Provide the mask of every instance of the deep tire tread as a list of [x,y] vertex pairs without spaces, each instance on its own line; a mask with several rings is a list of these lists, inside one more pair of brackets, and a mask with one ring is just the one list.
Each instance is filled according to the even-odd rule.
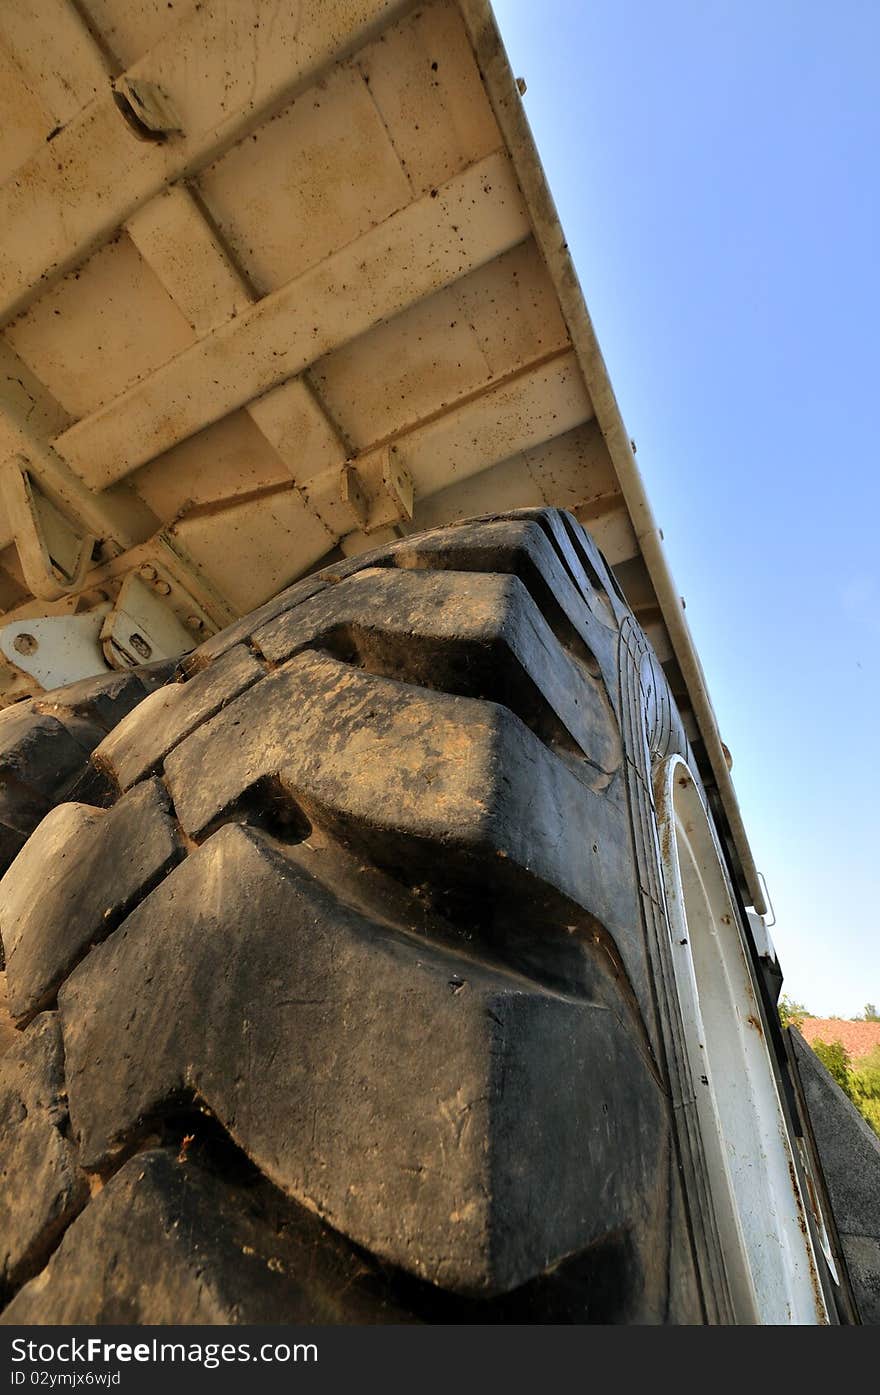
[[[519,1030],[530,1040],[529,1013],[575,1014],[565,1032],[602,1030],[609,1058],[650,1084],[640,1127],[658,1129],[664,1089],[639,1007],[646,997],[636,898],[609,900],[604,889],[625,883],[629,851],[618,723],[616,603],[604,563],[578,525],[547,510],[471,521],[393,544],[300,582],[187,657],[168,687],[155,691],[116,726],[89,697],[53,698],[53,718],[95,724],[87,768],[66,782],[112,808],[115,789],[129,799],[149,778],[167,789],[182,862],[153,879],[64,974],[59,1002],[70,1067],[71,1110],[87,1169],[110,1175],[184,1099],[199,1102],[199,1086],[174,1078],[138,1104],[117,1101],[104,1117],[92,1084],[95,1043],[118,1014],[102,983],[160,971],[148,945],[160,942],[167,895],[195,907],[194,888],[215,857],[242,858],[254,877],[311,878],[315,926],[338,923],[365,896],[352,928],[352,945],[396,945],[383,970],[406,984],[419,962],[432,963],[452,998],[470,980],[527,1013]],[[209,1092],[223,1127],[288,1196],[319,1210],[334,1226],[390,1263],[462,1292],[494,1292],[529,1284],[566,1253],[602,1242],[602,1232],[553,1217],[546,1241],[519,1234],[501,1237],[483,1252],[481,1222],[453,1254],[442,1257],[442,1231],[424,1241],[378,1231],[347,1196],[297,1183],[299,1153],[282,1167],[261,1135],[235,1121],[238,1105],[215,1083]],[[412,723],[416,750],[440,730],[479,764],[482,779],[459,795],[439,754],[425,783],[414,755],[412,808],[404,780],[351,806],[342,757],[333,768],[333,741],[382,775],[382,723],[390,733],[385,771]],[[623,1130],[620,1167],[646,1216],[667,1209],[666,1143],[635,1144]],[[658,1278],[642,1255],[640,1288],[619,1310],[656,1309]],[[323,752],[308,714],[308,693],[318,694],[330,735]],[[656,1201],[640,1171],[652,1158],[662,1177]],[[364,747],[361,732],[378,711],[379,745]],[[624,1230],[632,1218],[608,1198],[604,1210]],[[469,598],[456,625],[449,615],[456,594]],[[474,1017],[474,1079],[484,1069]],[[427,1063],[423,1090],[430,1098],[438,1065]],[[111,901],[115,873],[109,864],[99,871]],[[284,743],[305,754],[292,775]],[[545,838],[558,819],[563,833]]]

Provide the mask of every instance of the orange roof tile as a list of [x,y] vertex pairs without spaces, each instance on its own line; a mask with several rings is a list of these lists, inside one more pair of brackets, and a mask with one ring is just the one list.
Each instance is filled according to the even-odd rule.
[[842,1043],[854,1063],[880,1046],[880,1022],[850,1021],[843,1019],[806,1017],[800,1029],[802,1035],[811,1046],[817,1039],[827,1043],[838,1041]]

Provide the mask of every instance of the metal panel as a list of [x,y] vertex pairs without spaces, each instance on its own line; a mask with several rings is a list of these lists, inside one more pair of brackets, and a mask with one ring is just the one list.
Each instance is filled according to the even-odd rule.
[[64,410],[73,418],[83,417],[114,401],[122,392],[195,342],[193,330],[124,232],[76,271],[61,281],[4,331],[4,339],[30,366]]
[[346,65],[312,88],[199,175],[197,185],[204,204],[237,259],[262,296],[282,286],[360,236],[412,201],[412,189],[365,83],[355,68]]
[[43,282],[73,266],[162,188],[212,159],[296,91],[361,44],[405,7],[390,0],[305,0],[290,9],[271,0],[254,0],[239,6],[218,1],[194,7],[185,21],[169,30],[126,74],[160,87],[179,116],[183,135],[167,143],[139,143],[121,118],[109,88],[60,131],[54,141],[36,151],[0,190],[0,242],[7,255],[0,269],[0,317],[15,313]]
[[356,449],[364,449],[418,424],[466,397],[475,396],[508,375],[568,346],[568,337],[553,288],[533,241],[529,240],[320,360],[310,371],[310,378],[339,427]]
[[185,553],[242,613],[296,578],[299,573],[322,557],[333,545],[334,540],[292,486],[284,492],[235,504],[221,511],[192,514],[171,528],[171,535],[181,546]]
[[[90,487],[103,487],[228,412],[295,375],[325,353],[516,244],[527,235],[528,226],[516,183],[504,156],[496,154],[452,180],[436,194],[418,200],[376,228],[173,359],[127,393],[73,426],[55,441],[56,450]],[[468,208],[480,203],[480,220],[467,220]]]
[[147,262],[198,338],[203,337],[228,320],[249,308],[256,296],[193,198],[183,186],[176,185],[149,202],[126,224],[129,236],[143,258]]

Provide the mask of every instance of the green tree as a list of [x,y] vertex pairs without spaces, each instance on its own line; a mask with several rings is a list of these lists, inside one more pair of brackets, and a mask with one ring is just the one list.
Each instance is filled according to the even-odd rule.
[[790,998],[786,994],[782,994],[778,1004],[778,1010],[781,1024],[784,1029],[792,1026],[798,1029],[802,1026],[804,1019],[810,1015],[808,1009],[803,1005]]
[[880,1135],[880,1045],[866,1057],[861,1059],[852,1072],[852,1100],[871,1127]]
[[867,1022],[880,1022],[880,1013],[874,1003],[866,1003],[864,1007],[862,1018],[857,1020],[863,1020]]
[[811,1044],[813,1050],[832,1077],[848,1097],[854,1101],[852,1064],[848,1053],[840,1041],[828,1043],[818,1039]]

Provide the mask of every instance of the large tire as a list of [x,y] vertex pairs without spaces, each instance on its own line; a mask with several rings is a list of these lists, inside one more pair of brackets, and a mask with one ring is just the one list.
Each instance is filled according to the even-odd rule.
[[135,1321],[727,1321],[732,1311],[698,1143],[677,1105],[687,1091],[659,916],[644,725],[647,702],[653,752],[690,751],[657,662],[645,693],[645,643],[592,542],[571,517],[543,510],[471,522],[412,538],[305,580],[195,651],[173,682],[146,697],[91,754],[93,776],[117,792],[109,807],[67,802],[46,815],[0,885],[0,918],[20,1047],[2,1062],[5,1275],[8,1323]]

